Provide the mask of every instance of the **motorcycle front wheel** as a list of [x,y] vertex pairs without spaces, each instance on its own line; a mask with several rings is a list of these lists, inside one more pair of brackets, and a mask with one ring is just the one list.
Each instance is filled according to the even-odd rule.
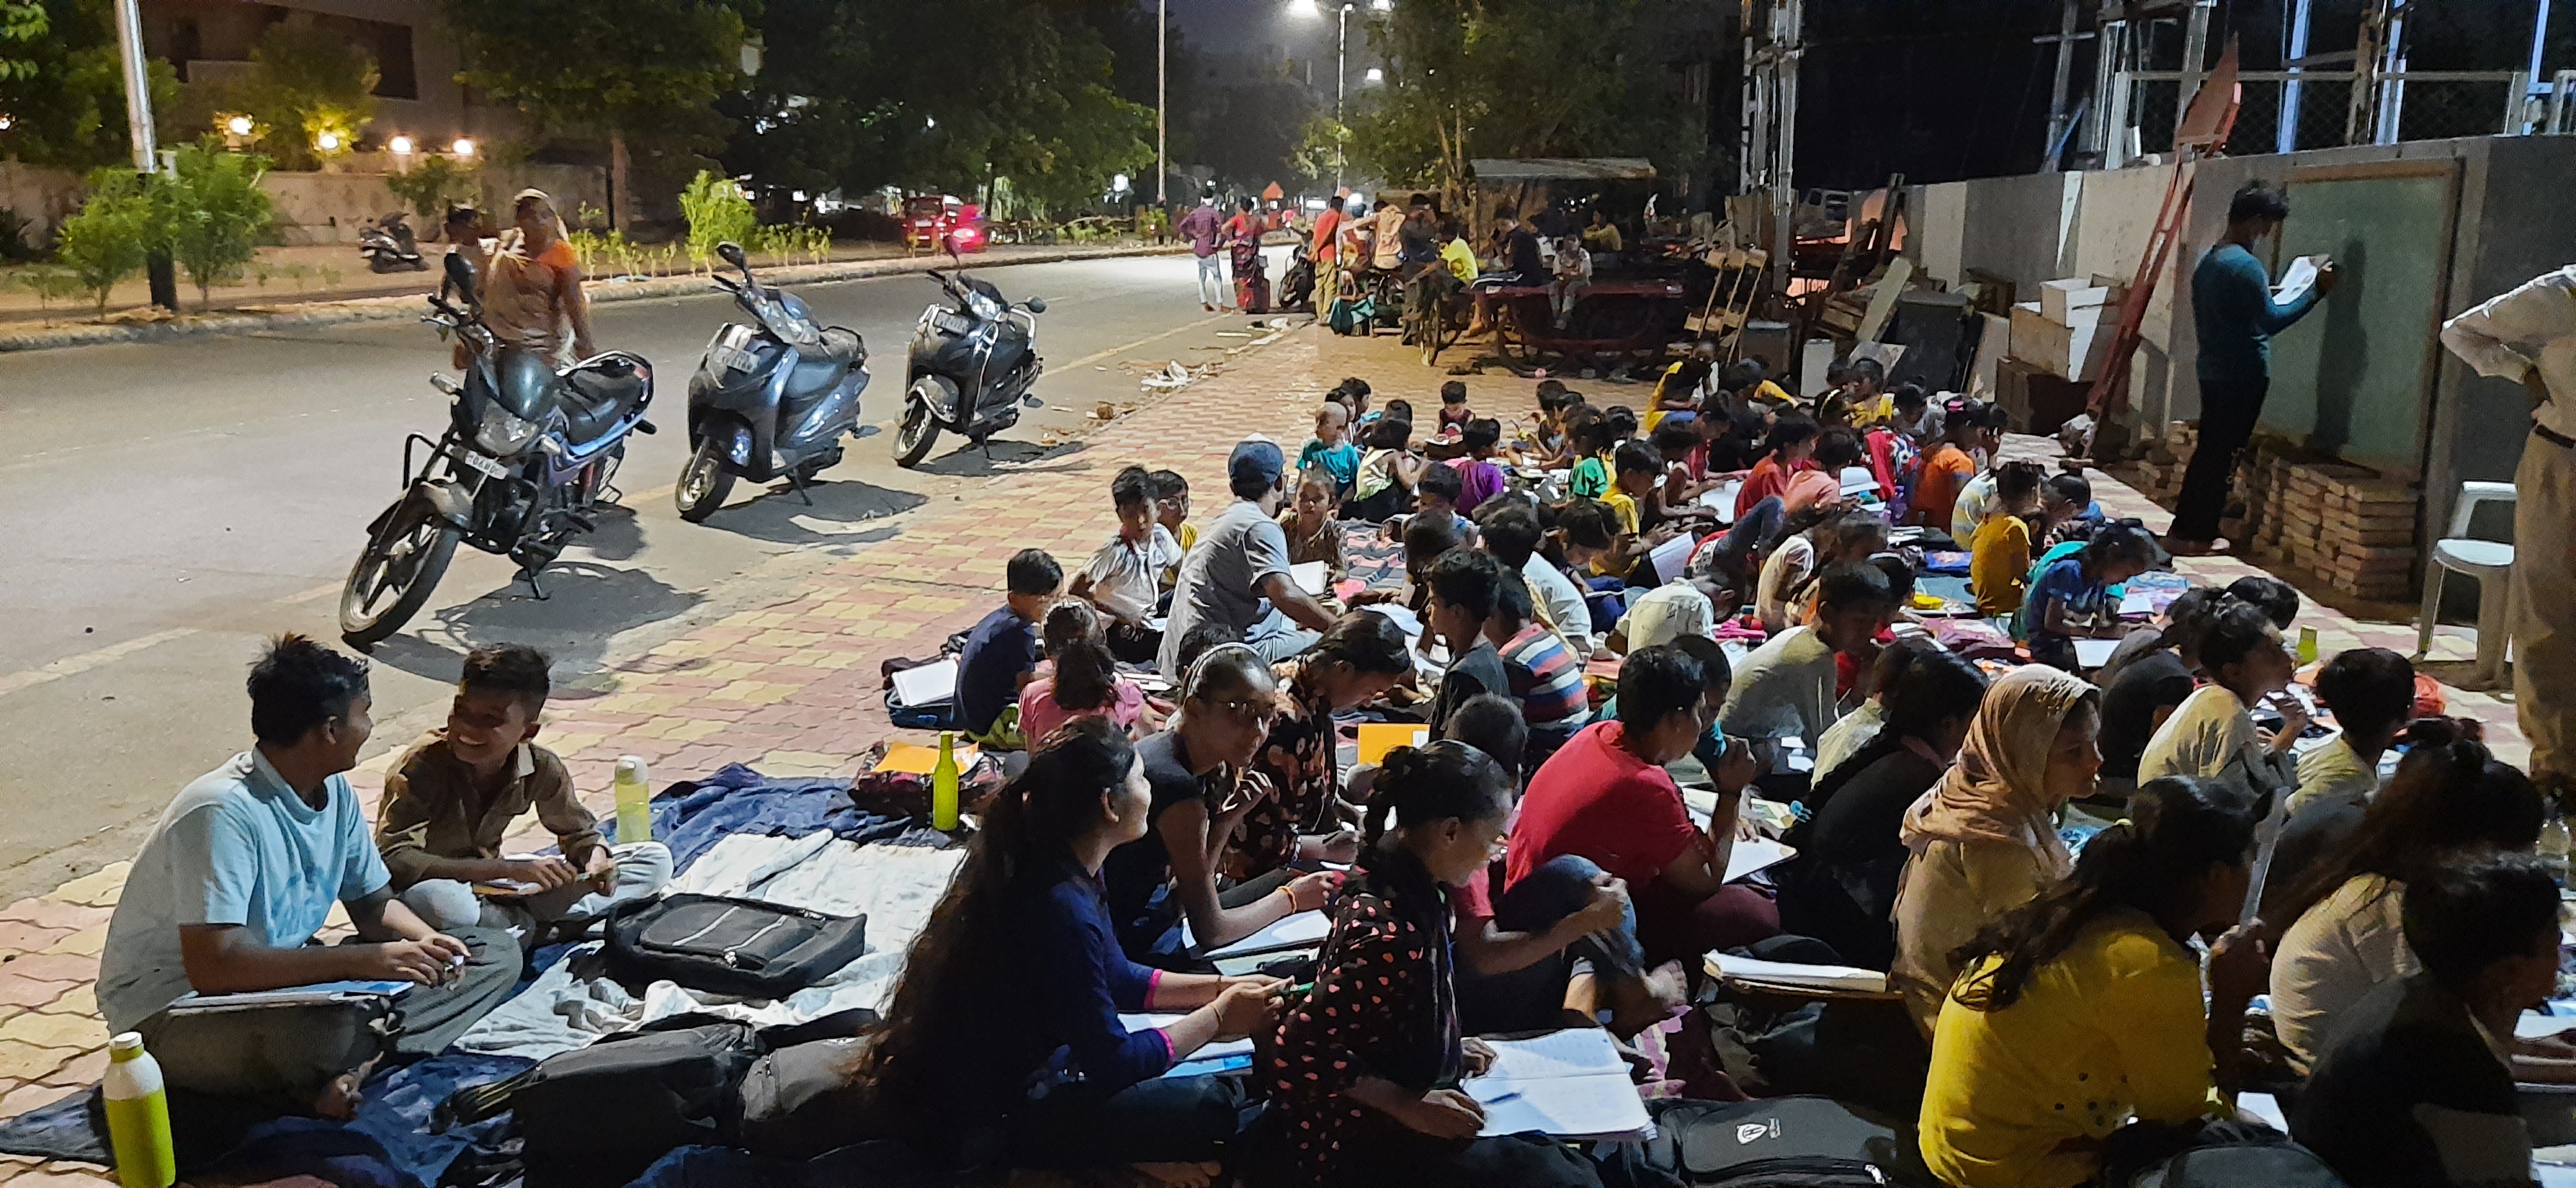
[[363,651],[396,633],[422,608],[448,566],[459,537],[457,530],[425,503],[407,498],[372,537],[350,572],[340,599],[339,618],[344,642]]
[[675,505],[681,517],[689,523],[702,523],[724,504],[736,477],[725,465],[722,434],[709,433],[689,459],[674,490]]
[[921,389],[917,384],[916,389],[907,394],[903,418],[898,428],[895,444],[895,459],[899,467],[912,468],[926,458],[935,444],[939,433],[939,426]]

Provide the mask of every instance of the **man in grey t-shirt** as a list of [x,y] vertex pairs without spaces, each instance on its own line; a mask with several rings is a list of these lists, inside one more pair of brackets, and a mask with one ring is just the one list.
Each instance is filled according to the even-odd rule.
[[1229,486],[1236,500],[1207,527],[1182,563],[1158,660],[1161,671],[1177,681],[1184,675],[1176,659],[1186,636],[1204,623],[1235,632],[1268,659],[1282,660],[1306,650],[1332,622],[1330,614],[1291,577],[1287,541],[1274,517],[1286,499],[1284,454],[1276,443],[1258,436],[1240,442],[1229,458]]

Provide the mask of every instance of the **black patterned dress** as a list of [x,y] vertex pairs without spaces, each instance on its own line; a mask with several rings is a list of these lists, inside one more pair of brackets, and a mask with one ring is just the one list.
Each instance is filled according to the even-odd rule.
[[1337,741],[1330,703],[1316,681],[1310,678],[1307,661],[1292,660],[1277,665],[1279,714],[1252,766],[1270,781],[1276,794],[1245,813],[1225,860],[1224,873],[1240,883],[1286,866],[1295,857],[1300,835],[1334,832],[1343,824],[1336,813],[1339,785]]

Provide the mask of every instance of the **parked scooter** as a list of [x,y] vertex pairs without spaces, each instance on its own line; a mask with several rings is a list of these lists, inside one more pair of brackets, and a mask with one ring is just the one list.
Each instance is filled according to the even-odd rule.
[[414,234],[407,224],[407,212],[396,211],[362,225],[358,239],[360,252],[367,261],[372,272],[380,274],[401,270],[422,271],[428,267],[418,248]]
[[714,279],[752,319],[751,324],[729,323],[713,337],[689,386],[688,427],[693,449],[673,493],[678,511],[687,522],[702,522],[722,505],[737,477],[763,483],[783,476],[810,505],[804,486],[843,458],[842,434],[857,434],[862,392],[869,380],[864,345],[858,333],[842,327],[818,327],[804,301],[756,281],[738,244],[722,243],[717,254],[742,272],[739,283],[719,274]]
[[[405,439],[404,493],[369,525],[367,545],[346,579],[338,615],[344,640],[362,650],[394,634],[424,605],[442,575],[459,540],[515,560],[532,591],[544,598],[536,578],[577,532],[592,530],[594,510],[617,501],[611,483],[630,431],[655,432],[645,416],[653,388],[649,363],[632,353],[611,351],[558,371],[541,355],[499,343],[483,320],[473,265],[462,255],[450,253],[440,291],[429,298],[434,313],[423,319],[465,342],[470,357],[462,384],[438,372],[429,381],[451,398],[449,427],[436,442],[414,433]],[[415,468],[412,445],[427,447]]]
[[991,283],[974,277],[954,277],[932,269],[927,275],[941,285],[954,305],[931,304],[921,316],[909,351],[906,400],[895,444],[896,463],[909,469],[927,457],[942,428],[965,436],[976,445],[1016,423],[1022,407],[1039,407],[1041,402],[1027,394],[1043,369],[1035,347],[1035,315],[1045,313],[1046,303],[1037,297],[1012,306]]

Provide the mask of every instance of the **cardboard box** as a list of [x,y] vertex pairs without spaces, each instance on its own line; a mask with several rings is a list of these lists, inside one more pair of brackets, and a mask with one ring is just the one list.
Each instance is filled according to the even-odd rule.
[[2036,301],[2015,305],[2011,323],[2011,355],[2065,379],[2089,382],[2098,376],[2103,356],[2117,329],[2114,324],[2099,317],[2105,307],[2073,311],[2074,325],[2051,321]]
[[1994,404],[2007,413],[2011,431],[2041,435],[2054,434],[2067,420],[2087,410],[2091,385],[2059,377],[2028,360],[2008,359],[1997,365]]
[[2069,278],[2046,281],[2040,287],[2040,304],[2043,315],[2061,325],[2073,325],[2076,317],[2086,310],[2116,309],[2125,295],[2125,286],[2101,277]]

